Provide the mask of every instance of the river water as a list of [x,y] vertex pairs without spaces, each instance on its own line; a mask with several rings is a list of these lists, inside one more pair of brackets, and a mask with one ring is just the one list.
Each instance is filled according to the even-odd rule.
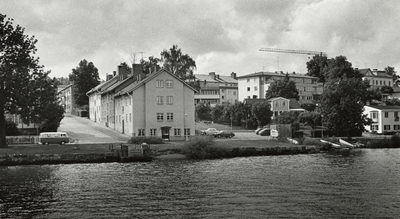
[[398,218],[400,214],[400,149],[362,149],[347,156],[324,154],[268,156],[198,161],[184,160],[158,160],[146,163],[115,163],[93,164],[43,165],[0,167],[0,218],[178,218]]

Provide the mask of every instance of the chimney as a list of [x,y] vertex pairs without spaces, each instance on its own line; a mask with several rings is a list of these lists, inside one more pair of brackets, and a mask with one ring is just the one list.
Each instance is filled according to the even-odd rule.
[[214,80],[216,77],[215,72],[209,72],[209,76],[211,76]]
[[[144,72],[143,73],[143,68],[141,64],[133,64],[132,67],[132,74],[134,78],[138,81],[142,80],[146,76]],[[151,72],[151,67],[150,69],[150,74]]]
[[113,78],[113,74],[106,74],[106,81],[108,81]]
[[237,75],[236,77],[236,73],[232,72],[231,75],[232,78],[235,79],[236,79]]
[[113,71],[113,76],[116,76],[116,71]]
[[119,81],[122,81],[127,78],[126,66],[122,65],[119,65],[118,68],[118,73]]
[[219,73],[218,75],[217,73],[216,78],[220,79]]

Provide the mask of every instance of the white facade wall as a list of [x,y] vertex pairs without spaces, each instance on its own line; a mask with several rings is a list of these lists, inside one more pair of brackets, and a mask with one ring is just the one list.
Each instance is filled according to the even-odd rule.
[[385,109],[378,109],[374,107],[369,106],[365,106],[364,109],[364,115],[367,115],[367,117],[372,119],[373,121],[372,125],[365,126],[366,131],[375,131],[380,134],[384,133],[385,132],[395,132],[400,131],[400,123],[399,119],[400,113],[400,107],[393,107],[386,109],[383,107]]

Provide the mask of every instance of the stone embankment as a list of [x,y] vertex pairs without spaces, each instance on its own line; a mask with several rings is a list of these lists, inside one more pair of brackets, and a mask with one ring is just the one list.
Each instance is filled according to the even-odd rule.
[[130,148],[127,146],[122,146],[112,151],[104,153],[83,153],[61,154],[40,154],[26,155],[22,154],[4,155],[0,155],[0,166],[20,165],[43,164],[59,164],[82,163],[95,163],[118,162],[138,162],[151,161],[152,159],[149,148],[138,147]]
[[237,148],[233,148],[231,153],[233,157],[255,156],[260,156],[279,155],[288,155],[303,154],[318,153],[320,152],[320,148],[316,146],[296,146],[284,147],[278,146],[276,147],[269,147],[259,148],[253,147]]

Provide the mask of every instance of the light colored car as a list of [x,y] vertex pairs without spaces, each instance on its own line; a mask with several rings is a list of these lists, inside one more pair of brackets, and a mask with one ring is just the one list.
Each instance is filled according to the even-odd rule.
[[219,133],[219,131],[215,128],[209,128],[206,130],[201,130],[201,135],[213,135]]

